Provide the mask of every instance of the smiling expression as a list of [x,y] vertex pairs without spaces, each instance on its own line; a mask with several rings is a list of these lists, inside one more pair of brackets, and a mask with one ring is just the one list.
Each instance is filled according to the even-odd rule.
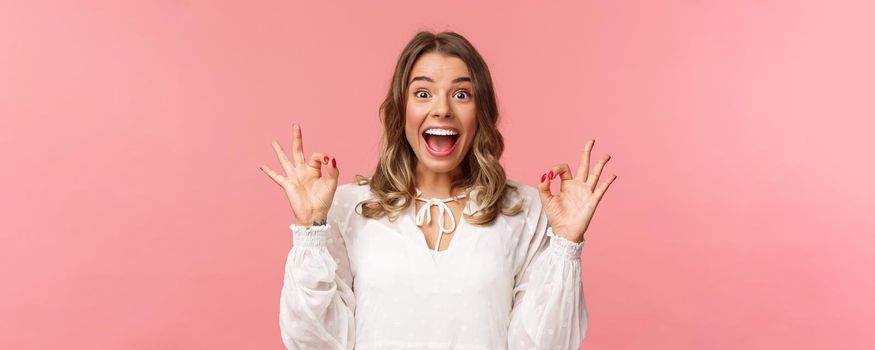
[[424,167],[433,172],[450,172],[457,168],[464,159],[472,143],[477,127],[477,112],[471,75],[465,63],[460,58],[432,52],[420,56],[412,67],[406,99],[405,116],[405,135],[418,159],[418,167]]

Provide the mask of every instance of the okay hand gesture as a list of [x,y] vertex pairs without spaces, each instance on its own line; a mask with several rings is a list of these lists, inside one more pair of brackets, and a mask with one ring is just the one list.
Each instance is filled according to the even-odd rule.
[[[294,161],[290,161],[281,147],[274,139],[272,143],[286,176],[277,173],[265,165],[260,167],[270,178],[284,189],[293,210],[298,225],[307,226],[323,224],[327,218],[327,214],[337,187],[339,172],[336,166],[336,160],[320,152],[314,152],[306,163],[304,157],[301,130],[299,124],[293,124],[293,148],[292,153]],[[326,176],[322,175],[322,165],[326,165]]]
[[[612,175],[596,187],[599,178],[604,166],[610,158],[610,155],[605,155],[598,163],[593,170],[589,171],[590,154],[595,140],[590,140],[587,144],[581,158],[581,163],[576,178],[573,177],[568,164],[560,164],[553,166],[549,172],[542,175],[541,182],[538,186],[542,205],[548,218],[548,222],[556,235],[561,236],[573,242],[578,243],[582,241],[586,230],[591,221],[595,210],[599,202],[611,183],[616,179],[616,175]],[[554,196],[550,189],[551,182],[555,177],[560,177],[560,193]]]

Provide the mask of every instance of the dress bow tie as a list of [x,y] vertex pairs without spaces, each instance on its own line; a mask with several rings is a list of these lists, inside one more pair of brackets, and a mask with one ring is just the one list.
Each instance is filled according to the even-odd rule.
[[[420,226],[431,223],[431,206],[437,206],[439,209],[439,217],[438,222],[440,231],[438,237],[434,250],[437,251],[443,234],[449,233],[454,231],[456,226],[455,219],[451,209],[447,206],[446,202],[452,201],[463,198],[467,195],[465,193],[454,197],[443,199],[439,199],[435,198],[429,199],[419,197],[415,198],[425,202],[416,215],[416,224]],[[449,215],[450,224],[451,224],[449,228],[445,227],[444,222],[445,215]]]

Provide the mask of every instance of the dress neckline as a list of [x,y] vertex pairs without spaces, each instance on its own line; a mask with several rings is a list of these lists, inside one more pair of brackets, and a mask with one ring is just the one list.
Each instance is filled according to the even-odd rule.
[[[455,196],[442,199],[436,198],[423,198],[421,190],[417,186],[415,199],[408,212],[407,217],[416,230],[418,246],[423,248],[433,256],[439,256],[444,255],[456,250],[459,242],[464,241],[465,232],[462,229],[468,225],[463,215],[473,212],[476,195],[476,191],[467,190],[460,194]],[[423,232],[420,227],[421,224],[431,222],[431,205],[438,206],[439,210],[438,227],[437,231],[438,235],[434,248],[429,248]],[[454,215],[451,210],[445,203],[456,200],[467,197],[469,198],[461,213],[458,224],[456,224]],[[439,251],[441,239],[443,235],[450,232],[455,232],[453,237],[450,243],[445,250]],[[443,223],[445,214],[449,214],[450,218],[452,222],[450,228],[446,228]],[[417,212],[415,200],[426,202]]]

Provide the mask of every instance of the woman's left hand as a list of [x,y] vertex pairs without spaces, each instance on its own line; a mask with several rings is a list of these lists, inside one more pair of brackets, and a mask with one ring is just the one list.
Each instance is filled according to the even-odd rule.
[[[611,157],[607,154],[596,164],[593,170],[589,171],[590,154],[594,144],[594,140],[590,140],[585,147],[578,172],[577,177],[573,177],[568,164],[560,164],[553,166],[549,172],[542,175],[541,182],[538,186],[542,205],[546,213],[549,224],[556,235],[577,243],[581,242],[598,204],[607,189],[617,176],[613,174],[596,188],[596,185],[604,166]],[[552,195],[550,188],[552,178],[560,178],[560,194]]]

